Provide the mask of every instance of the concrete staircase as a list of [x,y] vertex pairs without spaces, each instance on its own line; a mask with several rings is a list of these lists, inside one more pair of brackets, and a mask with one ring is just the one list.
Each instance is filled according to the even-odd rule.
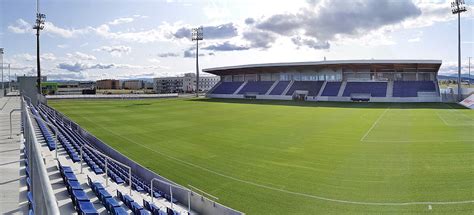
[[285,89],[281,95],[286,95],[289,90],[293,84],[294,82],[294,80],[292,80],[288,85],[286,89]]
[[280,81],[275,81],[273,84],[265,94],[265,95],[269,95],[275,87],[276,87],[279,82]]
[[241,92],[240,91],[248,82],[249,81],[245,81],[233,94],[233,95],[237,95],[239,93],[237,92]]
[[343,95],[343,93],[347,84],[347,81],[343,81],[340,88],[337,96],[340,97],[344,96]]
[[394,82],[392,81],[388,81],[387,86],[386,97],[393,97],[393,90]]
[[322,86],[317,96],[318,96],[318,97],[322,95],[322,91],[323,93],[325,86],[326,88],[327,81],[325,81]]

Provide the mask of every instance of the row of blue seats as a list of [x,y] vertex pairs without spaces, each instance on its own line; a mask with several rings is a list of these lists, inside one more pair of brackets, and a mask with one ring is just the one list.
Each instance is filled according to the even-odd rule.
[[67,166],[62,166],[58,161],[60,173],[62,177],[72,201],[73,204],[78,214],[83,215],[97,215],[99,214],[96,209],[79,182],[71,167]]
[[145,210],[141,205],[133,200],[129,195],[123,194],[118,190],[117,191],[117,195],[120,200],[131,210],[132,210],[135,215],[146,215],[150,214],[149,211]]
[[350,94],[357,94],[355,93],[362,94],[370,94],[371,97],[386,97],[387,87],[387,82],[347,82],[346,86],[343,93],[343,96],[348,97],[352,95]]
[[164,210],[161,209],[152,203],[149,202],[144,199],[143,200],[143,205],[146,210],[151,211],[152,214],[155,215],[179,215],[180,213],[168,207]]
[[23,150],[24,155],[25,159],[25,172],[26,176],[27,192],[27,196],[29,209],[28,214],[30,215],[34,215],[34,199],[31,190],[31,181],[29,169],[29,160],[26,147]]
[[393,91],[393,97],[416,97],[418,96],[418,92],[436,92],[436,87],[435,82],[431,81],[396,81],[394,82]]
[[112,196],[109,192],[105,190],[105,189],[101,183],[96,181],[94,182],[93,183],[89,176],[88,179],[88,183],[91,188],[96,195],[105,207],[108,212],[113,215],[117,215],[128,214],[126,210],[120,206],[120,205]]
[[[56,149],[56,145],[52,134],[49,131],[45,123],[37,118],[35,118],[42,134],[44,138],[49,150],[52,151]],[[32,108],[32,112],[34,116],[39,117],[39,115],[36,109]]]
[[290,96],[294,94],[295,91],[299,90],[308,91],[308,96],[317,96],[324,82],[325,81],[294,81],[290,88],[286,94]]

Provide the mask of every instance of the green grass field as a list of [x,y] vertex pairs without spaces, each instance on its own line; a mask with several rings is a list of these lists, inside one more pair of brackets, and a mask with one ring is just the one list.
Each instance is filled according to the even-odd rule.
[[219,202],[248,214],[468,214],[474,214],[474,112],[455,105],[441,104],[407,104],[283,102],[204,99],[163,99],[159,100],[65,100],[49,101],[49,105],[62,112],[99,138],[125,155],[154,171],[185,186],[190,184],[219,198]]

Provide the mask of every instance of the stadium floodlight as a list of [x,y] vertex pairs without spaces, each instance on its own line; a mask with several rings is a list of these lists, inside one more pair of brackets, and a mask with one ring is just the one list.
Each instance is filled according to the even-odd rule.
[[192,28],[192,41],[196,41],[196,97],[200,96],[199,95],[199,62],[198,64],[199,55],[198,48],[199,50],[199,45],[198,45],[200,40],[203,40],[203,28],[202,26],[197,28]]
[[458,16],[458,101],[462,101],[461,86],[461,32],[460,27],[461,29],[460,20],[460,14],[467,11],[466,9],[464,0],[454,0],[451,4],[452,12],[453,14],[457,14]]
[[37,85],[38,93],[41,94],[41,79],[40,60],[40,48],[39,41],[40,31],[44,29],[44,26],[46,15],[39,12],[39,0],[37,0],[37,4],[36,19],[35,25],[32,28],[36,30],[37,44]]

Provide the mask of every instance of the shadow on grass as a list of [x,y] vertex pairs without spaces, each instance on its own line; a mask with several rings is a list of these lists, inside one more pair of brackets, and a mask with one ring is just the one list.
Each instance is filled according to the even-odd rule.
[[383,109],[387,108],[396,109],[467,109],[459,104],[453,103],[381,103],[359,102],[328,102],[324,101],[316,102],[294,101],[272,100],[239,99],[228,99],[206,98],[202,98],[200,99],[191,99],[187,101],[194,102],[224,103],[233,104],[243,104],[266,105],[295,106],[300,107],[320,107],[343,108],[370,108]]

